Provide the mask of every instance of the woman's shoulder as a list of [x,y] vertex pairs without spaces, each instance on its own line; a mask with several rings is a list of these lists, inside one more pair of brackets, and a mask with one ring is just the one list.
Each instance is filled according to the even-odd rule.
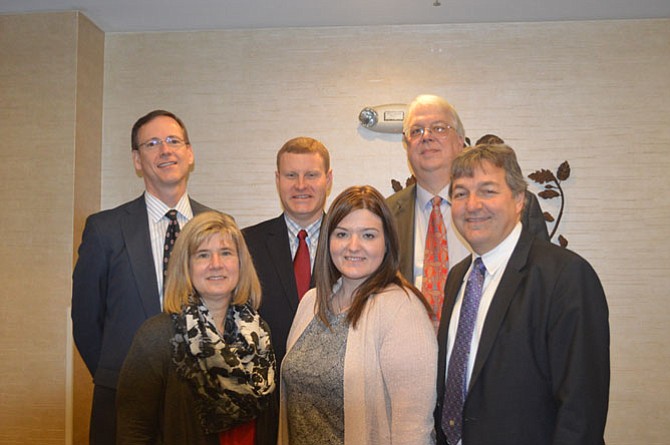
[[382,290],[376,294],[382,295],[386,298],[408,298],[413,299],[418,297],[411,288],[404,287],[394,283],[391,283]]
[[427,309],[422,301],[422,297],[418,295],[411,289],[393,283],[375,295],[369,305],[369,319],[381,335],[385,336],[390,333],[394,335],[400,331],[419,333],[423,337],[435,338],[434,329]]
[[307,302],[311,301],[312,302],[316,299],[317,291],[316,287],[309,289],[300,300],[300,303],[302,306],[303,302]]
[[413,306],[417,305],[423,308],[423,305],[420,300],[421,297],[415,294],[413,290],[409,288],[403,287],[397,284],[390,284],[385,288],[374,296],[374,300],[379,302],[384,306],[391,306],[395,307],[400,306]]
[[144,322],[140,327],[137,335],[151,337],[174,331],[174,324],[171,315],[163,312],[151,317]]
[[170,315],[166,313],[161,313],[146,320],[140,327],[134,336],[131,348],[131,352],[134,359],[125,359],[137,364],[143,360],[159,360],[166,359],[171,353],[172,348],[169,341],[175,336],[175,328]]

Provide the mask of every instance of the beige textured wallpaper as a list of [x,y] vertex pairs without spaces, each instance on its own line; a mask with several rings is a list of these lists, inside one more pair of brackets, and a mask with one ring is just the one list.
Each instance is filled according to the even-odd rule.
[[[0,378],[0,444],[36,443],[55,444],[72,443],[73,382],[72,378],[73,356],[69,331],[69,311],[73,247],[81,229],[77,216],[98,209],[100,205],[100,163],[104,34],[82,14],[70,13],[0,16],[0,134],[5,142],[1,148],[4,160],[0,166],[3,201],[3,232],[0,248],[0,282],[4,283],[0,301]],[[92,379],[83,374],[81,380],[83,392]],[[82,437],[73,443],[84,443]]]
[[[410,101],[416,94],[428,92],[446,96],[459,110],[468,134],[474,139],[490,131],[501,136],[516,149],[526,174],[541,168],[554,169],[568,159],[573,173],[563,185],[567,198],[564,220],[558,230],[598,271],[606,289],[611,312],[612,352],[611,406],[606,438],[610,444],[666,444],[670,431],[666,421],[670,409],[670,348],[666,340],[670,303],[665,294],[670,285],[670,242],[667,236],[670,153],[670,20],[646,21],[566,22],[552,23],[221,31],[188,33],[107,34],[106,47],[102,206],[112,207],[141,193],[141,181],[134,176],[130,161],[128,133],[135,118],[153,108],[163,107],[177,112],[188,125],[196,156],[196,168],[191,180],[190,193],[202,202],[233,214],[243,227],[279,214],[273,177],[275,152],[287,138],[303,134],[321,139],[331,149],[334,174],[333,196],[350,184],[370,183],[390,195],[390,178],[404,179],[409,174],[399,136],[372,133],[357,126],[357,115],[364,106]],[[557,215],[558,202],[542,201],[543,208]]]
[[[86,217],[92,213],[100,210],[101,190],[101,174],[102,112],[104,61],[104,34],[80,13],[78,25],[76,118],[75,125],[75,157],[73,228],[73,256],[75,260]],[[88,442],[88,431],[93,384],[90,374],[79,354],[74,349],[71,335],[68,339],[68,353],[72,353],[72,360],[67,362],[72,366],[65,377],[73,379],[68,384],[67,396],[71,398],[66,405],[67,426],[66,431],[66,444],[83,444]]]
[[[197,160],[189,189],[193,198],[234,215],[242,227],[275,216],[280,212],[274,185],[275,153],[286,139],[302,134],[319,138],[331,149],[334,178],[333,196],[351,184],[369,183],[390,195],[390,178],[405,179],[409,174],[399,135],[374,133],[358,127],[357,115],[364,106],[405,102],[421,92],[445,95],[457,108],[472,140],[487,132],[497,133],[516,149],[526,174],[541,168],[554,169],[568,159],[573,175],[562,184],[568,199],[559,232],[569,240],[569,247],[586,257],[600,274],[609,300],[612,338],[612,379],[607,444],[666,444],[670,431],[666,421],[670,410],[670,348],[665,338],[670,314],[666,289],[670,287],[670,242],[667,235],[670,153],[670,20],[282,29],[103,35],[76,13],[0,16],[0,130],[5,142],[0,173],[5,209],[0,275],[4,284],[0,305],[0,348],[4,356],[0,368],[0,443],[80,443],[88,414],[80,405],[86,402],[89,375],[75,364],[74,387],[78,389],[73,420],[67,417],[71,399],[67,328],[72,252],[77,248],[82,219],[94,210],[116,206],[142,193],[142,182],[131,169],[129,131],[136,118],[154,108],[166,108],[180,115],[188,126]],[[542,201],[544,209],[556,214],[558,202]],[[101,69],[104,76],[103,99],[99,99]]]

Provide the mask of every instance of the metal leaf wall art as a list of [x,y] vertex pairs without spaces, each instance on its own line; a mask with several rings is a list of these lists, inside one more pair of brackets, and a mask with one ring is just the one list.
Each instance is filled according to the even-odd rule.
[[[557,198],[560,198],[560,206],[557,218],[547,211],[543,212],[545,221],[550,222],[555,222],[554,226],[550,234],[550,239],[552,239],[556,233],[564,212],[565,202],[565,195],[561,183],[570,177],[571,169],[567,160],[560,164],[555,175],[552,171],[545,169],[540,169],[528,175],[529,178],[539,184],[544,186],[544,190],[538,193],[541,198],[549,200]],[[568,240],[559,233],[558,240],[560,246],[565,247],[568,245]]]
[[[557,231],[563,215],[565,206],[565,196],[561,183],[570,177],[571,169],[567,160],[560,164],[555,174],[551,171],[546,169],[540,169],[528,175],[530,179],[544,187],[542,191],[538,193],[538,196],[546,200],[560,198],[560,206],[558,216],[555,218],[549,211],[544,211],[543,214],[545,221],[554,224],[549,237],[550,241],[553,238]],[[475,145],[484,144],[501,144],[505,142],[499,136],[492,134],[486,134],[476,141]],[[406,179],[404,187],[399,180],[391,179],[391,184],[395,193],[410,185],[417,181],[413,175]],[[559,234],[557,240],[561,247],[567,247],[568,241],[564,236]],[[465,137],[466,147],[471,145],[470,139]]]

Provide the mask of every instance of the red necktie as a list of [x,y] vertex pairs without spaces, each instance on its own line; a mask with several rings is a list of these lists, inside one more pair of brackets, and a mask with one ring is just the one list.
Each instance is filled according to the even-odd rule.
[[446,280],[448,269],[448,250],[447,245],[446,230],[440,207],[442,198],[436,195],[432,200],[432,210],[430,216],[425,245],[423,269],[422,292],[424,296],[433,309],[434,313],[433,321],[436,326],[439,322],[444,296],[444,287]]
[[299,242],[297,251],[294,258],[293,265],[299,300],[309,289],[311,278],[311,267],[309,251],[305,240],[307,236],[307,233],[304,229],[299,231],[298,236]]

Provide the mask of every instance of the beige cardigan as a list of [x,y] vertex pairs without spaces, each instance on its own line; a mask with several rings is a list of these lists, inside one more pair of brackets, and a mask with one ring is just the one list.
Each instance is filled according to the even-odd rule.
[[[355,329],[349,329],[344,368],[344,399],[345,445],[428,445],[434,443],[433,431],[434,425],[433,414],[436,398],[437,343],[434,328],[422,303],[414,295],[408,294],[393,284],[383,292],[376,295],[369,301]],[[315,315],[316,290],[312,288],[301,300],[287,340],[287,354]],[[280,417],[278,445],[289,445],[285,389],[282,379],[280,395]]]

